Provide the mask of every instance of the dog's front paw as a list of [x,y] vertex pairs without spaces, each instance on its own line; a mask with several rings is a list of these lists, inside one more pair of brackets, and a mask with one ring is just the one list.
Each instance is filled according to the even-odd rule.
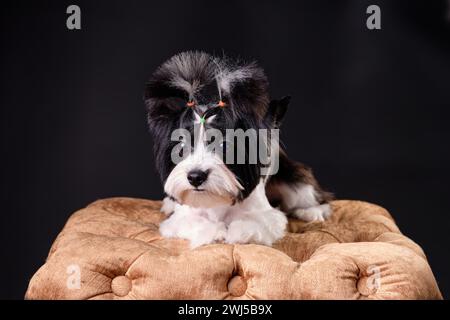
[[163,202],[161,207],[160,210],[162,212],[167,215],[169,215],[173,213],[175,209],[175,207],[177,203],[174,201],[169,197],[165,197],[162,202]]
[[159,227],[159,231],[162,236],[166,238],[171,238],[178,237],[178,234],[179,226],[176,220],[172,217],[170,218],[165,219],[167,220],[162,221]]
[[257,222],[253,221],[237,220],[239,221],[234,221],[229,225],[227,233],[225,238],[225,242],[230,243],[248,243],[252,242],[257,243],[262,241],[262,236],[263,232]]
[[190,247],[194,248],[198,247],[202,245],[209,244],[219,241],[223,241],[227,234],[227,230],[223,222],[214,223],[209,221],[201,225],[195,230],[186,238],[190,240]]
[[194,248],[202,245],[224,240],[227,233],[226,227],[223,222],[213,222],[203,217],[193,215],[189,216],[182,216],[176,213],[175,212],[172,216],[162,222],[159,229],[161,236],[168,238],[180,238],[190,240],[190,247]]
[[[271,246],[276,241],[283,237],[285,233],[287,222],[286,216],[277,210],[270,210],[266,212],[262,212],[255,216],[255,219],[245,219],[233,221],[229,224],[225,242],[230,243],[253,243]],[[257,220],[258,215],[261,218],[262,215],[267,215],[263,218]]]
[[307,222],[318,221],[324,221],[331,216],[332,211],[330,205],[328,204],[324,204],[320,205],[311,207],[305,209],[301,208],[294,209],[292,213],[293,216],[299,219]]

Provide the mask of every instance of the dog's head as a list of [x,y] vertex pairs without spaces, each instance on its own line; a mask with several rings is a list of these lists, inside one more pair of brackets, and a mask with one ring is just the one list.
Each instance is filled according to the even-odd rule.
[[164,183],[164,191],[179,202],[196,207],[210,207],[234,203],[247,197],[260,181],[262,164],[259,157],[254,158],[254,153],[271,145],[259,135],[260,129],[270,129],[277,126],[287,106],[288,99],[269,102],[268,82],[263,70],[254,63],[244,64],[224,58],[218,58],[202,52],[184,52],[173,57],[160,66],[146,85],[145,98],[148,114],[148,123],[154,142],[154,149],[157,168]]

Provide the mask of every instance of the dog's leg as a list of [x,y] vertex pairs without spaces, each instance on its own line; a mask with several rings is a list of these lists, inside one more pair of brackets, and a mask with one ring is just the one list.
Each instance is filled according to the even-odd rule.
[[177,204],[171,197],[167,196],[162,201],[163,203],[160,210],[162,212],[168,216],[173,213],[176,205]]
[[271,246],[276,241],[284,236],[287,220],[284,214],[280,211],[276,209],[271,209],[264,211],[242,213],[239,218],[230,222],[225,240],[228,243],[253,243]]
[[228,243],[254,243],[267,245],[271,245],[277,240],[283,237],[286,229],[287,221],[285,214],[271,206],[265,194],[264,185],[262,181],[249,196],[241,203],[236,204],[228,214],[225,220],[228,226],[228,230],[225,240]]
[[225,239],[226,231],[225,223],[220,221],[212,221],[202,214],[202,209],[198,209],[183,205],[175,204],[173,214],[160,224],[160,232],[163,237],[170,238],[181,238],[190,240],[190,247],[194,248],[204,244],[208,244]]
[[280,210],[300,219],[306,221],[323,221],[331,215],[331,209],[328,203],[333,199],[333,195],[321,189],[318,183],[314,177],[311,169],[300,163],[295,162],[289,159],[285,153],[281,150],[279,161],[279,170],[276,175],[270,177],[266,187],[267,196],[272,205],[279,206]]

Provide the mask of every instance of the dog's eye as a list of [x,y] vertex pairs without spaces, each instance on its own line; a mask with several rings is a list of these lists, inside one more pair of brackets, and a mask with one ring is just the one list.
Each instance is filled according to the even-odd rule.
[[231,143],[225,140],[223,140],[220,144],[220,149],[221,147],[224,152],[225,152],[229,150],[231,145]]
[[183,160],[190,152],[189,143],[189,141],[185,139],[176,139],[170,141],[167,150],[170,154],[171,159],[175,165],[176,164],[180,162],[179,161]]
[[181,141],[180,146],[179,154],[178,154],[181,159],[184,155],[184,149],[186,144],[184,143],[186,142],[182,142]]
[[207,137],[205,140],[205,145],[208,146],[215,146],[213,145],[217,146],[216,138],[213,134],[213,136]]

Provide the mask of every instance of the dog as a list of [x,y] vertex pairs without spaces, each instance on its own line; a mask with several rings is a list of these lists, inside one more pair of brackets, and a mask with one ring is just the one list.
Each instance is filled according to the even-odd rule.
[[[254,243],[270,246],[284,235],[287,225],[287,214],[306,221],[323,221],[331,215],[330,203],[334,195],[323,190],[314,177],[310,168],[289,158],[278,142],[272,139],[258,137],[251,143],[249,138],[239,145],[232,139],[227,138],[229,131],[271,132],[270,137],[276,133],[286,112],[290,100],[289,96],[276,100],[269,100],[268,80],[263,70],[255,62],[247,63],[225,57],[217,57],[204,52],[190,51],[175,55],[160,66],[146,83],[144,97],[147,113],[148,126],[154,142],[155,161],[166,193],[161,210],[169,216],[160,224],[160,232],[163,237],[188,239],[192,248],[216,242],[235,243]],[[248,147],[259,145],[256,149],[270,151],[270,161],[250,161],[251,153],[241,146]],[[224,161],[223,154],[234,154],[233,160],[240,155],[241,161]],[[217,133],[213,138],[208,136],[209,130]],[[277,149],[276,160],[272,155]],[[276,163],[276,170],[269,171]]]

